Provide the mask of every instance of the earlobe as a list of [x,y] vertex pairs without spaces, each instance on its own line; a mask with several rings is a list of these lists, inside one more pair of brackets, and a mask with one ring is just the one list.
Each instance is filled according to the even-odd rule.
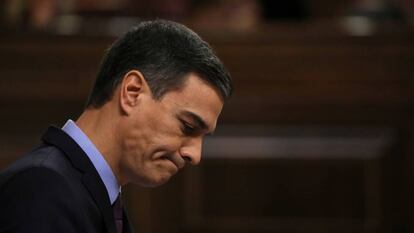
[[136,105],[138,104],[140,96],[145,89],[146,87],[146,82],[142,73],[137,70],[132,70],[130,71],[124,75],[122,82],[120,86],[120,97],[119,99],[121,108],[124,113],[129,114]]

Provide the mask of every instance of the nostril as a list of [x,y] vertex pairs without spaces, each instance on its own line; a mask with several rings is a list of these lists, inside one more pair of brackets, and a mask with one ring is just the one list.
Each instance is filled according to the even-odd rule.
[[189,156],[185,156],[183,157],[186,162],[190,162],[191,164],[192,160]]

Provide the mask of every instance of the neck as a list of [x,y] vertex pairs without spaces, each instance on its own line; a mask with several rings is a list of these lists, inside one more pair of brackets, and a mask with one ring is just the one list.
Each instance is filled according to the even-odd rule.
[[110,167],[117,179],[119,184],[122,184],[122,178],[120,174],[119,163],[120,158],[121,154],[119,149],[116,142],[118,137],[116,133],[117,123],[117,116],[111,112],[111,108],[105,105],[98,109],[90,108],[92,109],[86,109],[81,115],[76,122],[77,125],[88,137],[100,152]]

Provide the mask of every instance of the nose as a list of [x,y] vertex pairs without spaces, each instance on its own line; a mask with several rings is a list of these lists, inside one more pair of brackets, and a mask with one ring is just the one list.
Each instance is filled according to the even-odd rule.
[[192,165],[196,165],[200,163],[201,158],[202,144],[202,138],[200,137],[196,137],[198,138],[192,138],[188,140],[185,144],[180,150],[180,154],[185,161],[191,163]]

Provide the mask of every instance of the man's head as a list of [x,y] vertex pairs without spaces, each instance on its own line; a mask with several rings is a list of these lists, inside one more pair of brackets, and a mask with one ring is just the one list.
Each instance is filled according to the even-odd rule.
[[169,21],[158,20],[154,21],[144,22],[133,28],[115,42],[108,51],[103,60],[93,90],[87,103],[87,107],[100,107],[111,98],[117,85],[121,82],[125,74],[131,70],[138,70],[144,75],[145,79],[152,91],[154,98],[159,99],[167,92],[181,87],[187,74],[192,72],[197,73],[200,77],[218,90],[224,100],[231,95],[232,85],[229,75],[222,63],[214,53],[208,44],[204,41],[195,33],[183,25]]
[[[95,135],[97,145],[109,163],[120,183],[134,183],[145,186],[156,186],[164,183],[187,163],[198,164],[201,158],[202,139],[205,135],[213,132],[225,100],[232,94],[232,84],[229,74],[206,42],[185,26],[167,21],[153,21],[139,24],[114,43],[105,56],[85,112],[78,121],[86,127],[91,124],[97,124],[89,133]],[[113,126],[109,133],[97,133],[98,130],[109,126]]]

